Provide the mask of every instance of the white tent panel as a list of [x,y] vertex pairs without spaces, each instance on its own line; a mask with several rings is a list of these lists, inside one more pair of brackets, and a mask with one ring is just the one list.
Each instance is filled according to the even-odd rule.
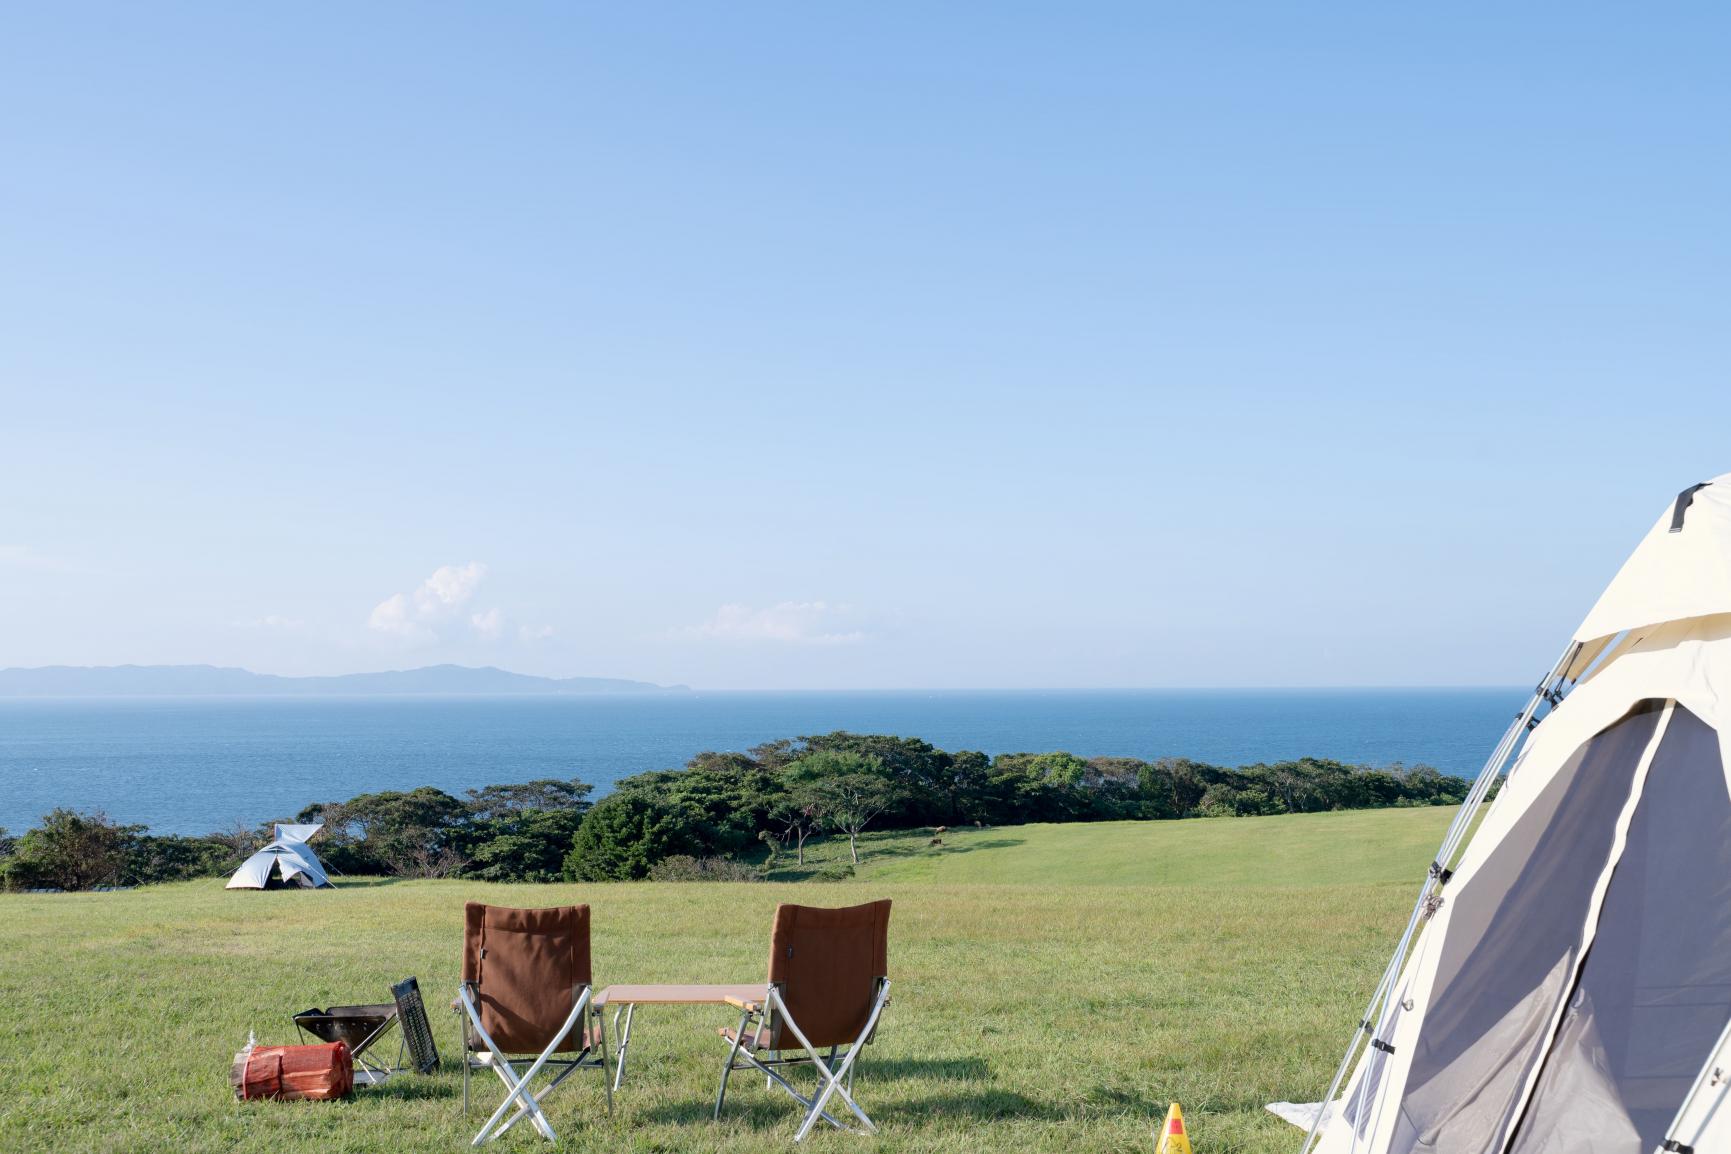
[[309,848],[299,843],[286,843],[278,856],[278,867],[285,881],[292,881],[298,884],[318,887],[330,884],[320,864]]
[[252,855],[236,870],[227,883],[226,888],[262,889],[266,887],[272,871],[276,865],[276,859],[273,855],[261,852]]
[[1731,474],[1725,474],[1690,494],[1682,512],[1682,531],[1672,532],[1678,513],[1678,501],[1671,502],[1602,595],[1574,635],[1577,641],[1586,642],[1658,623],[1731,612]]
[[[231,877],[225,888],[242,889],[262,889],[267,887],[274,873],[280,876],[283,882],[310,888],[326,887],[331,884],[315,852],[303,841],[286,839],[280,836],[246,860]],[[279,833],[288,830],[305,830],[310,835],[322,826],[277,826]]]

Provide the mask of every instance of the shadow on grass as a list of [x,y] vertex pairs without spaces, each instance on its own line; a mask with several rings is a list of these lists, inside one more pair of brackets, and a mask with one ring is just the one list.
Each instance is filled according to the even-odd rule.
[[944,856],[962,854],[982,849],[997,849],[1013,847],[1023,844],[1025,839],[1017,837],[999,837],[938,846],[922,845],[895,845],[873,851],[871,856],[902,858],[929,856]]
[[[789,1125],[790,1114],[797,1120],[798,1104],[778,1089],[770,1090],[760,1086],[756,1095],[747,1087],[742,1095],[736,1082],[730,1085],[728,1097],[720,1119],[722,1123],[743,1124],[755,1130]],[[681,1102],[670,1102],[639,1110],[638,1116],[655,1123],[689,1125],[712,1123],[714,1102],[713,1097],[703,1100],[691,1099]],[[770,1100],[768,1094],[774,1094],[776,1099]]]
[[391,876],[358,876],[352,877],[340,875],[332,879],[332,888],[345,889],[370,889],[391,886],[408,879]]
[[940,1058],[892,1058],[878,1059],[866,1053],[859,1061],[858,1068],[860,1078],[917,1079],[952,1081],[985,1079],[991,1076],[989,1064],[983,1059],[974,1057]]
[[1096,1085],[1085,1092],[1085,1102],[1095,1112],[1120,1113],[1143,1117],[1156,1117],[1164,1115],[1170,1104],[1167,1100],[1150,1096],[1145,1092],[1104,1085]]
[[885,1105],[881,1113],[887,1118],[929,1118],[959,1117],[978,1122],[1019,1119],[1023,1120],[1075,1122],[1098,1116],[1119,1116],[1157,1120],[1166,1113],[1168,1100],[1137,1091],[1097,1084],[1083,1093],[1081,1102],[1060,1103],[1036,1100],[1018,1092],[984,1087],[904,1100]]
[[974,1123],[1009,1120],[1063,1121],[1072,1115],[1055,1103],[1041,1102],[1015,1091],[986,1088],[975,1090],[926,1096],[887,1103],[874,1111],[867,1092],[861,1096],[862,1103],[880,1126],[899,1120],[927,1122],[932,1120],[963,1119]]
[[[865,866],[876,860],[900,860],[962,854],[982,850],[1010,848],[1024,844],[1025,839],[1018,837],[998,837],[962,841],[956,844],[933,846],[904,839],[899,843],[868,845],[863,848],[861,865]],[[803,866],[795,865],[779,867],[766,876],[766,880],[774,882],[798,882],[824,879],[819,876],[826,867],[851,864],[844,858],[809,862]]]
[[[1056,1104],[1040,1102],[1015,1091],[987,1089],[925,1096],[893,1102],[873,1102],[872,1088],[863,1078],[855,1085],[855,1098],[881,1128],[890,1123],[927,1122],[946,1119],[979,1122],[1009,1120],[1061,1121],[1073,1116]],[[796,1126],[805,1109],[779,1089],[771,1090],[759,1085],[730,1089],[721,1121],[755,1130],[772,1130]],[[644,1110],[641,1116],[656,1123],[675,1124],[709,1123],[712,1119],[713,1100],[699,1101],[694,1099],[679,1103],[669,1103]]]
[[[373,1086],[356,1088],[355,1095],[358,1102],[376,1099],[411,1100],[449,1099],[460,1096],[460,1087],[441,1077],[426,1077],[401,1070],[382,1083]],[[485,1089],[497,1089],[496,1084]]]

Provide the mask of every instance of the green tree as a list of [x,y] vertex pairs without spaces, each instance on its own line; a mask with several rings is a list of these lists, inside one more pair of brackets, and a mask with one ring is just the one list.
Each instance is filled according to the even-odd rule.
[[796,850],[797,865],[805,865],[804,847],[809,838],[821,830],[824,824],[824,814],[818,801],[803,790],[795,790],[783,794],[771,809],[770,818],[779,833],[772,834],[767,831],[764,836],[771,837],[778,843],[792,841]]
[[594,786],[578,779],[536,779],[525,783],[488,785],[478,790],[466,790],[467,807],[477,819],[489,820],[521,814],[530,811],[585,810]]
[[579,779],[545,779],[513,784],[496,784],[466,792],[467,820],[452,827],[448,840],[466,861],[465,875],[491,881],[548,882],[562,877],[563,864],[590,803],[587,799],[593,787]]
[[686,831],[695,846],[694,857],[735,856],[755,850],[759,832],[772,826],[770,813],[784,790],[779,775],[760,764],[752,755],[706,752],[695,756],[684,770],[650,771],[617,782],[616,792],[640,794],[657,799],[666,808],[688,810],[691,824]]
[[1140,774],[1145,763],[1135,759],[1111,757],[1095,757],[1087,760],[1082,780],[1090,802],[1091,816],[1097,820],[1115,820],[1138,819],[1149,816],[1142,798]]
[[0,866],[7,889],[56,888],[67,890],[86,890],[99,885],[117,885],[126,880],[127,859],[134,839],[143,833],[145,826],[119,826],[101,813],[83,813],[59,807],[45,816],[41,825],[18,837],[11,855]]
[[751,759],[762,768],[772,771],[778,771],[799,758],[802,751],[799,741],[784,738],[763,743],[753,747],[749,752]]
[[952,755],[949,779],[949,818],[940,824],[950,825],[965,822],[997,824],[1001,816],[993,810],[991,760],[985,753],[978,751],[959,751]]
[[553,882],[563,877],[565,863],[588,808],[584,805],[558,809],[528,809],[474,824],[469,831],[463,855],[468,861],[466,875],[489,881],[510,882]]
[[226,829],[217,831],[207,835],[207,839],[222,846],[226,852],[237,865],[242,862],[259,848],[268,842],[269,838],[260,836],[260,831],[248,827],[243,823],[238,821]]
[[401,876],[443,876],[458,871],[463,863],[460,847],[471,810],[464,802],[434,787],[424,786],[411,791],[384,791],[360,795],[345,802],[314,805],[297,814],[297,821],[323,821],[326,827],[318,851],[322,859],[342,873],[380,873]]
[[1142,766],[1138,773],[1144,816],[1175,819],[1189,816],[1200,802],[1210,783],[1206,777],[1212,768],[1201,763],[1182,758],[1162,758]]
[[244,858],[236,854],[232,847],[217,837],[157,836],[139,836],[131,837],[127,849],[126,879],[138,885],[221,876],[237,868]]
[[905,787],[887,773],[882,762],[876,757],[852,752],[819,751],[809,753],[787,767],[786,773],[792,795],[798,803],[812,807],[827,825],[847,835],[852,863],[859,864],[857,838],[870,823],[901,803],[906,795]]
[[1080,781],[1088,766],[1085,762],[1066,753],[1033,754],[1029,753],[1000,754],[992,760],[990,788],[1001,824],[1037,821],[1063,822],[1077,820],[1088,816],[1089,802]]
[[800,738],[802,760],[811,753],[829,752],[854,754],[876,760],[882,772],[895,786],[896,800],[885,815],[887,824],[900,827],[947,824],[957,819],[960,799],[953,773],[953,756],[921,739],[878,734],[856,734],[844,730],[827,734]]
[[704,856],[697,832],[702,816],[683,804],[672,804],[640,788],[616,792],[602,799],[584,814],[562,868],[566,879],[576,881],[638,880],[647,877],[651,865],[672,854]]

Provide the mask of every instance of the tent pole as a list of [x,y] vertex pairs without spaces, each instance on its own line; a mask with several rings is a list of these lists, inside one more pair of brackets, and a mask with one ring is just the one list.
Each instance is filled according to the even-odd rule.
[[[1717,1042],[1709,1054],[1689,1091],[1684,1098],[1672,1122],[1665,1132],[1667,1140],[1678,1141],[1677,1134],[1687,1113],[1709,1078],[1710,1071],[1716,1085],[1722,1082],[1722,1068],[1715,1062],[1731,1042],[1731,1021],[1728,1021]],[[1664,1150],[1676,1148],[1668,1145],[1661,1145],[1655,1154],[1663,1154]],[[1707,1119],[1703,1119],[1697,1130],[1697,1143],[1701,1131],[1706,1125]],[[1709,1120],[1717,1105],[1708,1110]]]
[[[1452,821],[1433,865],[1446,871],[1491,786],[1520,743],[1540,705],[1557,693],[1572,661],[1581,648],[1579,643],[1571,641],[1494,749]],[[1327,1090],[1314,1121],[1300,1149],[1300,1154],[1309,1154],[1321,1134],[1326,1115],[1365,1044],[1364,1039],[1377,1029],[1388,997],[1401,972],[1429,898],[1443,887],[1435,868],[1425,878],[1406,927]]]

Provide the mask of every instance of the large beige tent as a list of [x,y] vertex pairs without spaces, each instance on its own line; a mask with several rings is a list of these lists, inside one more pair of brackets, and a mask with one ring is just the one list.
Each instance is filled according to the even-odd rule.
[[[1677,495],[1610,585],[1488,762],[1430,869],[1408,925],[1303,1148],[1324,1154],[1645,1154],[1731,1150],[1731,832],[1731,473]],[[1508,779],[1487,810],[1482,798],[1507,764]]]

